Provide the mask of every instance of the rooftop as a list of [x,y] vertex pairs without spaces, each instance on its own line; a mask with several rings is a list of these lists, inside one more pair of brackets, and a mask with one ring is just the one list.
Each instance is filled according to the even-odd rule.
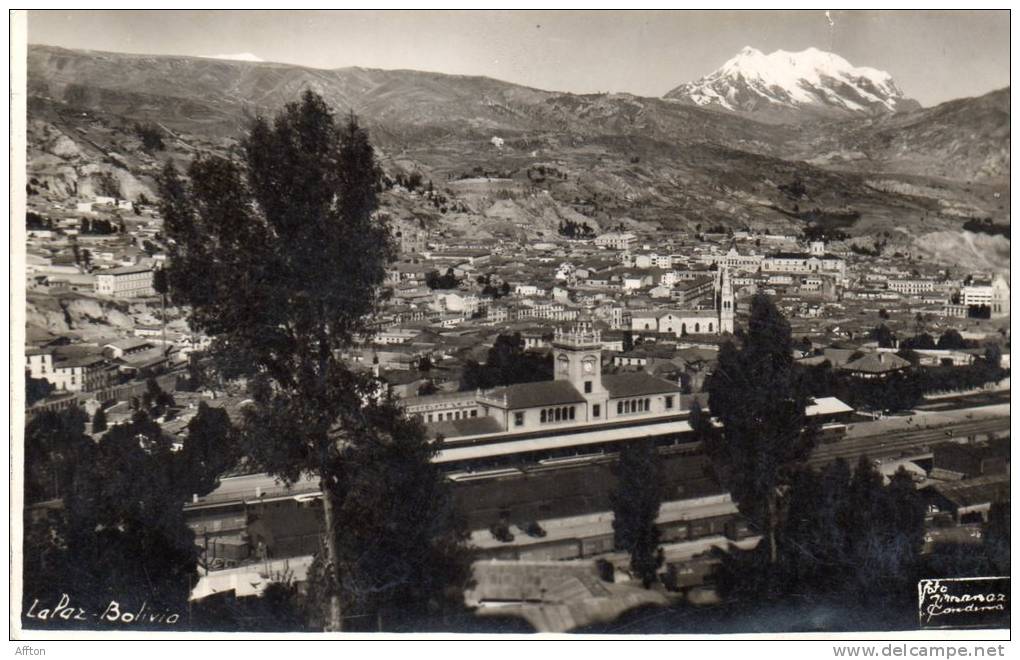
[[505,401],[507,409],[518,409],[578,403],[584,403],[585,399],[570,382],[563,380],[556,380],[528,383],[521,383],[499,388],[485,392],[483,398],[492,401]]
[[954,482],[945,482],[933,484],[931,488],[958,507],[963,508],[998,501],[1010,501],[1010,476],[1007,472]]
[[96,276],[109,275],[121,275],[145,272],[151,271],[153,267],[149,264],[135,264],[133,265],[107,269],[96,272]]
[[680,388],[677,384],[658,378],[646,373],[638,372],[603,376],[603,384],[610,394],[610,398],[620,398],[634,396],[642,396],[656,394],[679,393]]
[[869,373],[886,373],[903,369],[910,367],[910,362],[892,353],[868,353],[860,358],[851,362],[845,364],[842,368],[849,371],[855,371]]

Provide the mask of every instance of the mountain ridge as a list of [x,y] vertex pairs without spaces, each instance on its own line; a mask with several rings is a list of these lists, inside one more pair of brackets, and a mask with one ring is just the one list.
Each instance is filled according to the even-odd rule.
[[[1009,126],[1008,91],[911,112],[835,120],[828,118],[793,125],[761,122],[727,111],[623,93],[584,95],[542,91],[484,77],[350,67],[335,71],[280,64],[150,55],[129,56],[30,46],[28,65],[29,123],[29,170],[47,196],[57,203],[95,191],[101,172],[116,176],[128,197],[154,196],[153,176],[167,159],[184,169],[197,152],[237,155],[238,140],[255,114],[270,115],[308,89],[319,93],[339,115],[353,110],[370,132],[384,169],[392,177],[416,172],[442,190],[447,203],[433,206],[412,195],[386,193],[388,212],[405,219],[423,218],[456,232],[554,234],[561,218],[603,227],[632,222],[665,228],[750,227],[798,233],[810,222],[833,222],[870,247],[869,237],[901,227],[900,240],[909,242],[929,231],[957,231],[968,217],[1008,218]],[[166,150],[144,152],[135,127],[140,123],[165,130]],[[794,200],[785,191],[798,180],[808,192]]]

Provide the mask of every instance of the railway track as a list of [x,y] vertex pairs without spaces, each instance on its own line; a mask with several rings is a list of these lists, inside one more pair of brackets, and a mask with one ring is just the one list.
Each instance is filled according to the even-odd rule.
[[808,460],[808,464],[815,467],[824,465],[838,458],[844,458],[854,462],[860,455],[866,455],[872,458],[881,458],[928,450],[932,446],[941,442],[987,433],[1009,431],[1009,417],[997,418],[956,423],[932,428],[922,428],[846,439],[818,446]]

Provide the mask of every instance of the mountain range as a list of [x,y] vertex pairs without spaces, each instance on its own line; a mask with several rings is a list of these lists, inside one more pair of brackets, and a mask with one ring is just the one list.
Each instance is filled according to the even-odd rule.
[[[348,68],[329,70],[237,59],[139,55],[32,46],[28,47],[29,169],[38,177],[51,177],[53,190],[81,190],[97,168],[112,168],[130,189],[151,190],[151,167],[168,158],[184,163],[199,151],[234,153],[238,138],[254,115],[273,113],[308,89],[318,93],[341,114],[352,110],[369,129],[387,171],[415,171],[445,187],[463,211],[444,213],[436,222],[454,231],[500,232],[508,225],[543,232],[565,217],[584,216],[599,225],[623,220],[670,226],[786,227],[797,230],[820,217],[858,217],[846,230],[862,238],[901,230],[900,242],[910,243],[927,231],[957,231],[969,216],[1008,222],[1009,134],[1009,88],[924,109],[906,98],[886,73],[851,66],[840,57],[814,50],[766,55],[747,48],[710,76],[655,98],[624,94],[572,94],[531,88],[488,78],[413,71]],[[141,121],[165,130],[166,151],[156,154],[142,152],[131,128]],[[780,187],[801,180],[807,191],[794,201]],[[502,182],[480,187],[459,183],[475,175]],[[433,214],[402,201],[395,212],[412,215]],[[539,168],[559,176],[533,176]]]

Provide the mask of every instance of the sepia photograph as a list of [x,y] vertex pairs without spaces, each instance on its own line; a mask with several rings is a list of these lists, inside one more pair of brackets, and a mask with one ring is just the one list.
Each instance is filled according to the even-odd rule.
[[[982,640],[957,655],[1001,657],[1010,634],[1010,106],[1010,10],[241,10],[11,10],[11,60],[11,455],[10,634],[21,655],[46,655],[36,639],[568,639],[833,640],[812,655],[951,656],[933,640]],[[906,637],[918,646],[859,642]]]

